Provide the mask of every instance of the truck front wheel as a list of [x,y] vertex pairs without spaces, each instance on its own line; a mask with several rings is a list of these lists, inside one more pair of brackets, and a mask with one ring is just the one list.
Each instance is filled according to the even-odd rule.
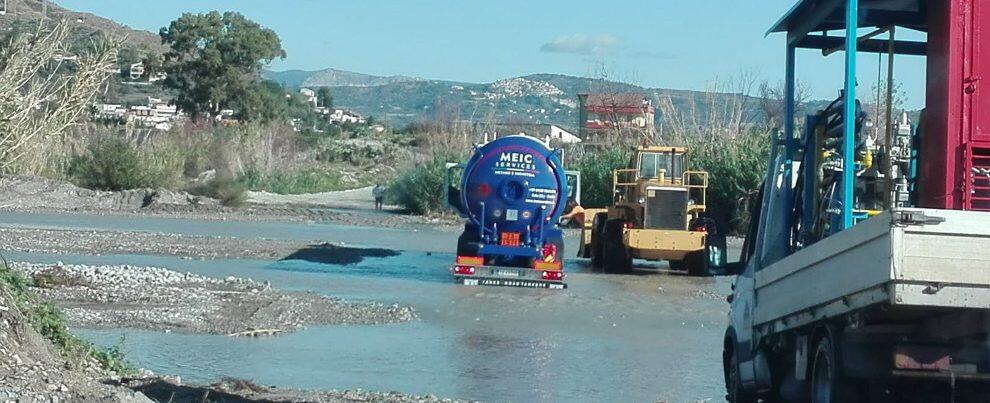
[[739,373],[739,365],[737,357],[733,350],[728,349],[723,353],[724,359],[726,392],[727,390],[726,399],[728,403],[755,403],[757,400],[751,395],[743,389]]

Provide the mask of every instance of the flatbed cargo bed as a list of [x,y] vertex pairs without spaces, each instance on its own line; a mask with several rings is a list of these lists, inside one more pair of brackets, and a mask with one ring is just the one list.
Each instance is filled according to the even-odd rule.
[[755,276],[755,292],[760,308],[754,311],[754,322],[761,333],[771,333],[800,327],[818,320],[843,314],[884,303],[894,309],[945,308],[990,309],[990,213],[967,211],[924,209],[901,209],[880,214],[797,252],[757,272]]

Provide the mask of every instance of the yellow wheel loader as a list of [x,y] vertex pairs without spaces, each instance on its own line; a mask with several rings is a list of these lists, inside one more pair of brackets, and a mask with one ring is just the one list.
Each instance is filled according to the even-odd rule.
[[627,168],[613,171],[613,204],[606,209],[588,209],[582,233],[582,241],[579,255],[591,259],[593,266],[610,273],[626,273],[631,271],[634,258],[654,261],[668,260],[672,269],[685,270],[692,275],[701,276],[712,275],[711,268],[723,266],[725,259],[725,236],[717,229],[714,221],[705,216],[708,172],[687,170],[686,149],[681,147],[644,146],[636,149]]

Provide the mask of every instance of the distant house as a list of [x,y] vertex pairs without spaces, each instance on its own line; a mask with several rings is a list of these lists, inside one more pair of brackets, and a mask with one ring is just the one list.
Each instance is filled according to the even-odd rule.
[[311,89],[307,88],[301,88],[299,91],[302,96],[304,97],[306,102],[312,105],[313,108],[316,108],[318,105],[318,99],[315,91]]
[[151,83],[153,83],[165,80],[167,78],[167,74],[163,72],[159,72],[153,74],[149,76],[148,81]]
[[585,93],[578,94],[579,104],[579,136],[586,142],[598,144],[604,143],[611,137],[628,137],[642,134],[652,136],[655,132],[655,109],[651,100],[641,93]]
[[529,123],[497,123],[484,129],[481,134],[484,141],[489,141],[504,136],[522,134],[539,139],[548,143],[567,144],[574,144],[579,143],[583,140],[565,129],[553,124]]
[[347,123],[361,124],[366,123],[366,119],[359,114],[347,111],[343,109],[334,109],[332,113],[327,114],[328,120],[332,123],[338,123],[342,124]]
[[99,104],[98,107],[99,111],[103,113],[113,113],[117,111],[118,110],[123,108],[123,105],[117,104]]
[[138,63],[134,63],[130,65],[129,70],[129,76],[131,80],[137,80],[144,76],[145,72],[145,67],[143,63],[139,62]]
[[176,120],[184,119],[184,117],[175,105],[170,105],[166,102],[158,98],[148,97],[148,101],[146,105],[136,105],[128,107],[118,104],[96,104],[95,117],[103,119],[124,121],[137,124],[144,127],[153,127],[160,130],[169,130]]

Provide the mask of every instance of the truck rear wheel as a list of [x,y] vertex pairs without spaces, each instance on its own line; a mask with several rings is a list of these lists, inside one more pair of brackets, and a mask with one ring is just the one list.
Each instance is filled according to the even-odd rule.
[[596,268],[601,268],[603,263],[602,254],[602,241],[605,224],[607,220],[607,213],[598,213],[593,218],[590,242],[591,265]]
[[829,334],[822,336],[816,344],[815,354],[811,369],[810,403],[833,403],[858,402],[863,400],[863,395],[856,393],[854,386],[849,379],[845,379],[842,375],[840,356],[835,342]]
[[466,224],[463,233],[458,237],[457,248],[457,256],[478,256],[479,244],[480,241],[477,228],[470,224]]
[[605,272],[612,273],[627,273],[631,271],[632,265],[632,258],[627,247],[623,242],[623,221],[619,220],[608,220],[605,225],[602,240],[602,258]]

